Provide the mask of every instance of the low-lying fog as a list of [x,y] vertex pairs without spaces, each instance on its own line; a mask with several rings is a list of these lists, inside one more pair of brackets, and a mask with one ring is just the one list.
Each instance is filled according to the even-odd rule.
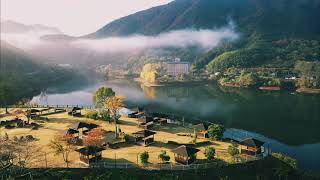
[[213,30],[203,29],[198,30],[190,29],[171,31],[154,36],[134,35],[123,37],[110,37],[99,39],[69,38],[63,39],[68,36],[49,35],[48,38],[41,38],[46,33],[26,33],[22,34],[12,33],[2,33],[1,38],[14,46],[22,49],[29,53],[50,61],[54,63],[87,64],[87,63],[94,64],[95,60],[98,64],[105,63],[112,63],[112,61],[122,61],[130,56],[130,54],[136,54],[148,49],[159,50],[163,48],[181,48],[196,47],[202,51],[207,51],[215,47],[222,41],[235,41],[240,36],[234,31],[234,26],[231,24],[223,28]]

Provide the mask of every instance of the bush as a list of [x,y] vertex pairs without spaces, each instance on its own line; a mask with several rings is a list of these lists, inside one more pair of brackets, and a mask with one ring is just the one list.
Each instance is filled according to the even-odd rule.
[[204,153],[207,159],[209,160],[213,160],[215,156],[215,149],[212,147],[206,147],[205,149],[205,153]]
[[238,148],[237,144],[233,144],[229,146],[228,149],[228,153],[233,157],[239,154],[240,153]]
[[280,160],[290,166],[294,169],[298,169],[298,162],[297,160],[293,158],[288,156],[281,153],[272,153],[272,156]]
[[86,116],[88,118],[96,120],[98,119],[98,112],[94,111],[91,111],[87,113]]
[[159,153],[159,157],[158,155],[159,159],[161,159],[162,163],[167,162],[170,160],[170,156],[166,154],[166,151],[162,151],[160,155]]
[[106,111],[104,111],[100,113],[101,119],[105,121],[111,121],[111,117],[109,113]]
[[208,129],[208,134],[210,138],[218,140],[219,139],[221,139],[225,130],[224,126],[222,125],[216,124],[212,124],[214,125],[210,125]]
[[149,153],[145,151],[146,152],[141,153],[140,155],[140,159],[143,165],[146,165],[148,162],[149,157]]

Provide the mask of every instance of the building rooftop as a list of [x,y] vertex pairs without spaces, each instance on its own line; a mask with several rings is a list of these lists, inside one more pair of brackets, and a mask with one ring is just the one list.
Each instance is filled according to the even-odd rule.
[[132,134],[138,137],[143,137],[143,138],[156,134],[155,132],[148,130],[143,130],[139,131]]
[[188,62],[167,62],[167,64],[191,64]]
[[250,147],[260,147],[265,143],[263,142],[253,138],[248,138],[240,142],[240,144]]
[[105,150],[104,148],[95,146],[86,146],[88,147],[84,147],[76,150],[78,152],[82,154],[87,156],[90,155],[95,155],[95,154],[104,150]]
[[195,154],[201,150],[195,148],[183,145],[181,146],[180,146],[177,148],[172,150],[173,153],[178,154],[185,157],[189,157]]

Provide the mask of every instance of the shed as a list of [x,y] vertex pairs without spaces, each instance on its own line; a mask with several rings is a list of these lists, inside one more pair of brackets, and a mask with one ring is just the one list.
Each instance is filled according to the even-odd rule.
[[80,161],[84,162],[84,163],[88,164],[100,161],[102,158],[102,151],[105,150],[104,148],[95,146],[87,146],[76,150],[80,155]]
[[253,138],[249,138],[245,139],[239,143],[240,145],[241,154],[253,155],[258,156],[256,155],[261,155],[262,151],[262,148],[261,148],[264,143],[264,142],[258,140]]
[[196,159],[196,153],[200,151],[200,150],[189,146],[183,145],[177,148],[172,150],[173,154],[174,152],[175,161],[179,163],[187,165],[193,163]]

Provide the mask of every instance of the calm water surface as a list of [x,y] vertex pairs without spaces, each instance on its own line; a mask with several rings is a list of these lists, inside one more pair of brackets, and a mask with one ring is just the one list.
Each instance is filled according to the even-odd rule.
[[126,97],[126,104],[131,107],[140,106],[144,106],[151,110],[161,112],[167,112],[184,117],[189,120],[201,120],[222,123],[228,128],[225,134],[226,137],[232,137],[238,139],[242,139],[246,137],[254,137],[263,141],[274,151],[279,151],[285,153],[298,159],[301,167],[305,169],[313,169],[320,170],[320,95],[310,95],[292,94],[288,92],[264,92],[257,90],[227,88],[223,88],[211,83],[175,85],[162,87],[146,87],[132,80],[114,80],[88,85],[67,84],[60,87],[50,88],[44,93],[33,98],[33,100],[46,105],[83,105],[88,106],[92,105],[92,93],[99,87],[105,85],[113,88],[117,95],[121,95]]

